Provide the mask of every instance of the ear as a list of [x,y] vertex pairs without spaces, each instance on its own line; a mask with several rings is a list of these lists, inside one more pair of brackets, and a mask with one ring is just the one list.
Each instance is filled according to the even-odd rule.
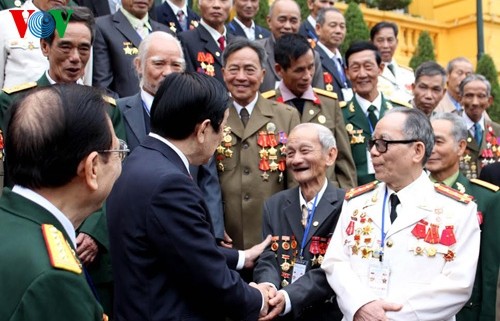
[[486,109],[488,109],[493,103],[493,96],[490,95],[488,99],[488,103]]
[[326,164],[328,167],[333,166],[336,160],[338,152],[336,148],[333,147],[329,149],[327,153]]
[[99,158],[99,154],[96,152],[92,152],[85,158],[79,163],[77,170],[77,175],[83,179],[90,190],[94,191],[98,189],[98,166],[100,166]]
[[47,57],[48,57],[50,46],[46,40],[42,39],[41,38],[40,43],[41,49],[44,56]]
[[271,30],[271,19],[270,15],[267,15],[266,18],[266,20],[269,30]]
[[320,34],[321,26],[317,23],[316,22],[315,29],[317,35],[318,35]]
[[424,143],[419,141],[420,142],[415,142],[415,148],[414,146],[415,152],[415,154],[413,158],[415,162],[421,164],[423,159],[424,159],[425,153],[425,147]]
[[141,76],[142,78],[142,76],[141,59],[139,57],[135,57],[133,61],[137,74]]
[[283,75],[282,74],[284,71],[282,67],[277,62],[274,67],[275,67],[275,70],[278,75],[279,75],[281,79],[283,79]]
[[465,139],[463,139],[458,142],[458,155],[461,156],[463,155],[466,149],[467,145],[467,143]]
[[382,74],[385,67],[385,65],[382,61],[379,66],[379,75],[380,75]]
[[197,140],[200,144],[204,144],[206,140],[206,135],[208,134],[208,130],[209,130],[208,126],[212,126],[210,124],[210,120],[206,119],[201,123],[196,126],[195,131],[196,136]]
[[414,91],[416,87],[416,84],[414,83],[411,84],[411,89],[414,95]]
[[264,68],[263,67],[262,72],[260,83],[262,84],[264,80],[266,72],[266,69]]

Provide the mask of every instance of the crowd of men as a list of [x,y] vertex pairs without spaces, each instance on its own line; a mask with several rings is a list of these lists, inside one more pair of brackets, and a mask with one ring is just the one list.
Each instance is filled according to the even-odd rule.
[[[486,113],[492,103],[491,86],[486,77],[474,73],[472,63],[462,56],[451,60],[445,68],[432,61],[422,63],[414,72],[394,59],[398,43],[398,25],[385,20],[371,27],[370,41],[355,41],[343,55],[339,50],[346,34],[346,20],[333,1],[308,0],[309,16],[302,22],[300,6],[293,0],[275,0],[270,6],[266,27],[255,24],[259,0],[198,0],[198,15],[186,0],[18,0],[1,4],[0,19],[6,27],[0,30],[0,129],[3,194],[0,198],[0,256],[6,258],[0,268],[2,281],[0,320],[186,320],[431,320],[494,320],[500,316],[500,247],[494,236],[499,228],[500,127]],[[38,17],[54,22],[53,31],[42,35],[28,25]],[[28,14],[25,29],[18,18]],[[236,12],[229,22],[231,7]]]

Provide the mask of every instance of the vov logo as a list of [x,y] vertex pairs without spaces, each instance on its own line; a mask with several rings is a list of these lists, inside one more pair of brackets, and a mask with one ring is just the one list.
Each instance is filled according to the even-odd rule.
[[66,19],[63,18],[61,9],[54,9],[47,11],[41,11],[17,9],[11,9],[10,12],[11,13],[17,29],[21,38],[24,38],[28,28],[36,38],[45,38],[51,35],[56,29],[60,38],[63,38],[68,24],[69,19],[74,10],[66,10],[65,12]]

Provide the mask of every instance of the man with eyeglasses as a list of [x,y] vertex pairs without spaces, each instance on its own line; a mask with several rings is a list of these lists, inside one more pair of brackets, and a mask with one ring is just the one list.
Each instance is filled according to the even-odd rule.
[[383,70],[383,66],[380,53],[375,45],[367,41],[360,41],[352,44],[346,52],[346,66],[347,75],[351,82],[355,94],[350,102],[342,106],[343,115],[353,157],[356,166],[357,180],[359,186],[370,182],[375,179],[375,173],[368,147],[368,142],[378,121],[382,118],[386,111],[398,106],[411,107],[411,105],[393,100],[387,97],[377,89],[378,77]]
[[489,108],[493,102],[493,98],[491,95],[491,86],[488,80],[484,76],[477,74],[472,74],[463,79],[459,87],[461,102],[464,111],[462,115],[468,129],[467,146],[466,150],[460,161],[460,171],[468,178],[478,178],[482,167],[500,160],[500,155],[497,150],[499,142],[497,138],[500,138],[500,125],[488,119],[485,111]]
[[420,110],[407,108],[393,108],[377,123],[370,144],[377,181],[347,191],[339,222],[326,253],[322,267],[326,271],[327,280],[337,295],[337,299],[345,320],[454,320],[457,313],[467,301],[472,291],[479,251],[480,233],[477,217],[477,207],[470,196],[446,186],[432,183],[423,168],[431,154],[434,144],[434,134],[429,120]]

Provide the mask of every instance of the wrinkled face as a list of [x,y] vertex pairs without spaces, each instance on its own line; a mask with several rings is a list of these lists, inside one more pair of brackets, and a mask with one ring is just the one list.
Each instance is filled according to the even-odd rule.
[[338,49],[344,40],[346,33],[346,25],[344,17],[340,12],[330,11],[325,14],[325,22],[322,26],[318,25],[316,27],[316,31],[320,40],[325,46],[331,50],[333,48]]
[[309,49],[306,53],[295,60],[292,60],[289,68],[285,70],[280,65],[276,65],[276,70],[278,74],[282,79],[285,85],[292,93],[298,97],[301,97],[304,92],[310,87],[312,83],[312,79],[315,71],[314,56],[312,49]]
[[33,3],[36,7],[43,11],[47,11],[57,6],[67,6],[69,1],[70,0],[34,0]]
[[457,97],[459,97],[460,93],[459,86],[462,80],[467,76],[473,73],[473,65],[466,61],[458,61],[453,64],[453,68],[451,72],[448,76],[447,85],[449,91]]
[[210,26],[216,29],[220,26],[223,25],[228,18],[232,4],[232,1],[228,0],[200,0],[199,3],[199,7],[202,19]]
[[72,22],[68,24],[63,38],[59,38],[57,31],[51,45],[49,45],[45,40],[41,39],[41,45],[42,53],[49,59],[49,74],[52,79],[58,83],[73,83],[83,77],[86,65],[90,57],[91,47],[91,33],[89,29],[84,23],[76,22]]
[[414,85],[413,89],[414,101],[416,107],[421,110],[427,115],[430,116],[441,100],[444,95],[445,91],[443,79],[442,75],[435,75],[433,76],[422,76],[418,79]]
[[164,78],[168,75],[174,72],[182,72],[184,69],[184,62],[181,51],[175,42],[171,40],[164,40],[160,43],[152,42],[150,44],[144,61],[138,61],[136,67],[142,78],[142,86],[144,90],[154,96]]
[[272,15],[267,17],[267,21],[269,28],[273,35],[275,39],[280,38],[282,34],[297,33],[299,29],[301,20],[300,10],[298,6],[294,1],[281,0],[276,3],[273,9]]
[[239,18],[243,20],[249,20],[253,19],[256,15],[259,9],[259,1],[257,0],[234,0],[234,6],[236,13],[238,17]]
[[320,183],[326,174],[327,167],[333,165],[336,157],[336,149],[332,149],[328,152],[323,150],[319,140],[317,130],[306,127],[302,127],[291,132],[286,147],[286,163],[294,178],[300,185],[309,184]]
[[433,175],[437,175],[441,173],[447,173],[444,177],[448,177],[454,174],[458,167],[459,160],[467,143],[464,141],[460,144],[456,142],[452,134],[453,123],[447,120],[438,119],[431,121],[435,137],[435,144],[431,155],[427,162],[426,167]]
[[335,1],[331,0],[308,0],[307,2],[311,15],[315,18],[318,14],[319,10],[323,8],[333,7],[335,3]]
[[383,62],[390,62],[396,50],[398,44],[398,40],[395,34],[393,29],[389,27],[383,28],[375,35],[373,42],[375,46],[380,50],[381,56]]
[[139,19],[141,19],[145,17],[149,10],[152,6],[154,2],[154,0],[123,0],[121,1],[122,5],[123,9],[124,9],[131,14]]
[[347,72],[347,74],[352,84],[354,91],[363,98],[375,95],[376,97],[377,91],[378,77],[382,72],[382,67],[377,65],[375,52],[371,50],[365,50],[352,54],[349,58]]
[[246,106],[255,98],[260,86],[263,81],[265,72],[259,61],[258,54],[253,49],[246,47],[231,54],[226,61],[226,65],[223,71],[224,80],[231,95],[236,102],[242,106]]
[[490,106],[492,102],[492,98],[487,92],[487,88],[486,84],[479,80],[475,80],[470,82],[464,86],[464,92],[461,101],[464,111],[471,120],[477,123],[481,118],[485,110]]

